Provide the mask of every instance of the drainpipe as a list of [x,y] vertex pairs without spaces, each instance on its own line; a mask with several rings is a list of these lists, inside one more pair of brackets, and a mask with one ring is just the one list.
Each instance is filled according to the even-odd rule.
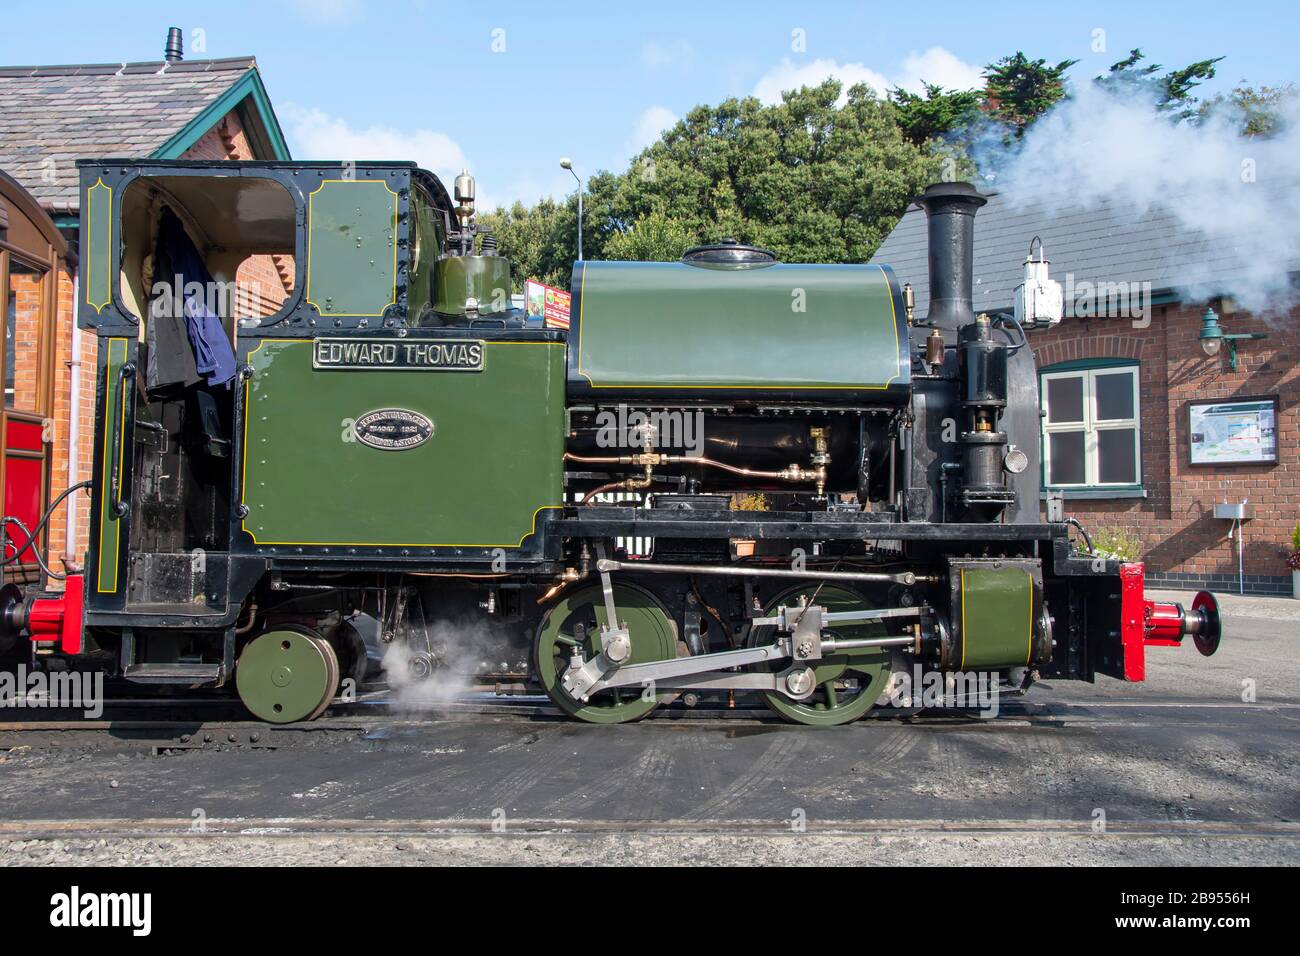
[[[73,321],[71,333],[70,392],[70,408],[67,488],[79,482],[79,449],[81,382],[81,334],[76,318],[79,289],[79,276],[73,275]],[[79,556],[76,552],[77,542],[78,494],[73,493],[67,500],[65,540],[65,553],[75,563],[79,563]]]

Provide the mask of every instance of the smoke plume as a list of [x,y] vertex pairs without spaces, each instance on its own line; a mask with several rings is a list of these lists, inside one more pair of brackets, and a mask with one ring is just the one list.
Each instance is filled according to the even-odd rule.
[[975,139],[974,158],[991,186],[1004,194],[1015,209],[1033,208],[1048,216],[1108,205],[1124,218],[1167,217],[1173,228],[1162,237],[1168,242],[1166,273],[1174,276],[1173,285],[1189,299],[1205,299],[1218,294],[1231,294],[1241,306],[1265,318],[1277,319],[1300,305],[1300,289],[1288,274],[1300,269],[1300,244],[1297,240],[1300,205],[1300,97],[1289,97],[1282,107],[1281,128],[1270,137],[1241,137],[1239,115],[1223,109],[1197,123],[1176,123],[1158,111],[1155,100],[1136,89],[1110,90],[1088,83],[1034,124],[1021,141],[1008,148],[1004,136],[986,134]]

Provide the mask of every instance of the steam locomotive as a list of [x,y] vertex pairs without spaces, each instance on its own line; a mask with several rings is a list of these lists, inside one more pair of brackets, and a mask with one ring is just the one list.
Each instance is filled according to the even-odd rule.
[[[475,218],[473,178],[458,176],[451,196],[437,177],[411,164],[227,163],[83,160],[79,324],[99,339],[91,541],[85,568],[59,591],[6,588],[0,598],[0,654],[100,669],[138,685],[238,698],[267,722],[310,721],[362,682],[378,647],[395,682],[456,678],[457,688],[546,695],[566,715],[600,724],[634,720],[673,700],[757,698],[786,719],[810,725],[841,725],[892,701],[909,673],[988,673],[1000,688],[1026,688],[1038,678],[1143,680],[1146,645],[1177,645],[1189,634],[1206,655],[1220,642],[1218,605],[1203,592],[1190,608],[1145,600],[1142,566],[1097,557],[1060,513],[1041,520],[1037,377],[1025,325],[1058,319],[1046,294],[1022,316],[972,313],[972,220],[984,200],[968,183],[938,183],[918,198],[929,217],[930,310],[923,318],[887,266],[783,264],[770,252],[729,240],[692,249],[677,263],[579,261],[573,266],[571,328],[544,328],[511,302],[511,265]],[[248,317],[201,294],[268,260],[284,273],[288,295],[270,314]]]

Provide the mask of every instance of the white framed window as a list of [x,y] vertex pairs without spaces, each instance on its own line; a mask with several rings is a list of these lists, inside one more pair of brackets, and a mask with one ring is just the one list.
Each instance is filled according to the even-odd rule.
[[1141,432],[1138,412],[1140,367],[1136,364],[1108,364],[1095,367],[1080,367],[1074,365],[1054,372],[1051,366],[1040,373],[1040,396],[1043,412],[1042,456],[1045,488],[1135,488],[1141,485]]

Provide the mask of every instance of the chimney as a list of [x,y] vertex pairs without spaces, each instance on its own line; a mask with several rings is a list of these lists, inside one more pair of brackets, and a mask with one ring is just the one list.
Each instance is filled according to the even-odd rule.
[[932,184],[917,201],[926,211],[928,219],[928,252],[930,299],[926,324],[933,328],[954,330],[975,320],[972,298],[973,248],[973,229],[975,212],[988,201],[968,182],[953,182]]
[[165,60],[169,63],[177,63],[183,61],[183,38],[182,29],[178,27],[171,27],[168,31],[164,54]]

